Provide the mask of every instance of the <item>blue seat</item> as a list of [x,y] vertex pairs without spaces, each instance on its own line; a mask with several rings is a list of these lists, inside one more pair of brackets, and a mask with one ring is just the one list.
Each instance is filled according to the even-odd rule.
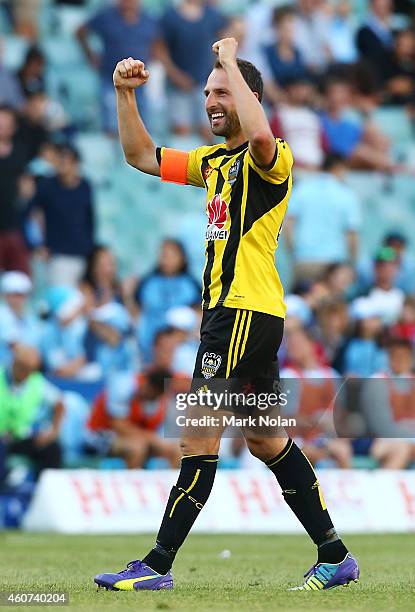
[[5,7],[0,4],[0,34],[10,34],[12,30],[10,20],[6,10]]
[[82,67],[85,62],[85,58],[79,44],[73,36],[49,36],[44,38],[40,44],[49,64],[52,68],[61,67],[66,69],[73,66]]
[[383,133],[391,139],[392,143],[399,143],[400,146],[403,143],[410,143],[413,138],[412,124],[408,115],[402,107],[380,107],[374,114],[373,118]]
[[116,162],[116,143],[104,134],[99,132],[94,133],[80,133],[75,139],[75,145],[81,154],[83,170],[86,176],[96,183],[100,184],[108,182],[108,178],[114,169]]
[[100,92],[99,77],[92,69],[85,65],[79,67],[51,68],[47,71],[46,85],[50,96],[61,103],[70,118],[72,123],[81,130],[95,130],[100,128],[100,117],[99,98]]
[[17,71],[23,63],[29,45],[27,39],[13,34],[5,36],[2,41],[3,43],[3,62],[6,68],[12,71]]

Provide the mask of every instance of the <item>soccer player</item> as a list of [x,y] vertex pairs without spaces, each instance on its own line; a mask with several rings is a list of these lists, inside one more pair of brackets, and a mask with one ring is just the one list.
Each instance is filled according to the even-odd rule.
[[[120,137],[127,161],[137,169],[167,181],[198,186],[207,189],[207,213],[209,218],[206,236],[206,263],[203,276],[203,318],[201,326],[201,339],[193,378],[254,379],[278,379],[277,353],[282,337],[285,311],[282,286],[275,268],[274,255],[291,188],[292,155],[286,141],[274,139],[261,103],[263,85],[261,75],[254,65],[236,58],[237,42],[232,37],[216,42],[213,47],[217,60],[205,86],[206,110],[214,135],[225,137],[225,144],[201,147],[188,153],[167,148],[156,148],[139,115],[133,90],[147,82],[149,75],[143,62],[129,58],[118,63],[114,73],[114,83],[117,95]],[[305,456],[284,431],[276,431],[274,435],[243,431],[251,453],[266,464],[276,477],[286,501],[317,547],[317,561],[307,573],[303,584],[296,588],[306,590],[327,589],[357,580],[359,575],[357,563],[338,536],[328,513],[316,474]],[[214,482],[222,429],[216,435],[198,436],[185,430],[181,442],[183,456],[178,481],[172,489],[154,548],[140,561],[131,561],[121,573],[98,574],[94,579],[98,585],[112,590],[169,589],[173,587],[171,569],[175,556],[208,498]]]

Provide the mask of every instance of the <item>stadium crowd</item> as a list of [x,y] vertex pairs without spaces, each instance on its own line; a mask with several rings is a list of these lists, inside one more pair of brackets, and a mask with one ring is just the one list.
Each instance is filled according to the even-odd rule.
[[[164,380],[169,379],[175,391],[186,389],[198,346],[201,270],[197,259],[194,230],[179,237],[164,231],[155,264],[152,251],[141,275],[121,272],[116,254],[122,234],[102,245],[99,240],[100,211],[96,204],[98,184],[91,163],[84,165],[76,138],[98,127],[111,147],[116,147],[117,129],[112,73],[118,59],[131,56],[148,61],[155,75],[152,89],[140,88],[136,99],[150,131],[180,143],[213,141],[204,112],[203,87],[213,61],[210,44],[222,34],[237,37],[240,56],[260,66],[265,81],[266,107],[274,134],[289,141],[295,157],[295,185],[276,259],[285,252],[287,317],[284,340],[279,356],[282,378],[296,381],[295,415],[315,415],[314,428],[295,432],[315,464],[348,467],[360,464],[402,469],[415,463],[415,385],[414,381],[415,299],[414,208],[411,228],[399,221],[399,198],[390,194],[390,206],[398,209],[372,253],[364,246],[365,225],[378,223],[364,211],[365,201],[349,174],[382,178],[386,193],[395,176],[413,175],[413,125],[415,109],[415,12],[413,2],[384,0],[355,3],[348,0],[232,3],[198,0],[158,3],[158,15],[135,0],[108,2],[23,0],[0,2],[0,273],[0,482],[8,482],[14,455],[29,457],[36,469],[73,465],[145,467],[178,465],[178,445],[161,434],[169,407]],[[88,125],[89,110],[68,106],[66,86],[56,87],[51,73],[65,69],[65,58],[52,57],[46,38],[57,39],[64,24],[72,46],[98,79],[94,102],[99,112]],[[320,415],[330,406],[340,377],[356,382],[348,391],[347,418],[340,439]],[[238,439],[225,442],[223,467],[249,464],[247,456]],[[410,126],[408,142],[395,142],[379,117],[389,108],[394,121]],[[133,224],[140,225],[140,209],[134,213]],[[121,192],[118,213],[125,215]],[[78,88],[76,71],[69,87]],[[161,109],[165,107],[169,123],[164,124]],[[20,63],[11,51],[20,49]],[[127,256],[133,261],[137,254],[131,249]],[[38,267],[45,273],[40,283]]]

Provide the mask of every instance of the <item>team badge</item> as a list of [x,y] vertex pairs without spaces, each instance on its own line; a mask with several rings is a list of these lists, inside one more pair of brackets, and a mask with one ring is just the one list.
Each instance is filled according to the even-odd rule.
[[202,358],[201,372],[204,378],[208,379],[214,376],[217,372],[221,364],[222,360],[221,356],[215,353],[205,352]]
[[207,204],[208,225],[206,233],[206,241],[221,240],[227,240],[229,231],[224,229],[228,214],[228,206],[225,200],[222,199],[220,194],[216,194]]
[[203,165],[202,170],[202,174],[205,181],[206,181],[213,172],[215,170],[207,163]]
[[228,172],[228,182],[232,185],[236,182],[240,168],[241,160],[237,159],[231,166]]

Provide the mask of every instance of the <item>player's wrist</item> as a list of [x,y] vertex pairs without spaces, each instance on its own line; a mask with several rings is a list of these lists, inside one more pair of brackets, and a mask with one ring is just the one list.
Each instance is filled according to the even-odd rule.
[[239,70],[238,66],[237,65],[237,61],[235,57],[230,58],[220,59],[220,63],[221,63],[223,69],[228,70],[233,70],[235,69]]
[[128,98],[129,97],[134,97],[134,89],[125,85],[121,85],[117,84],[114,83],[114,87],[117,95],[123,96]]

